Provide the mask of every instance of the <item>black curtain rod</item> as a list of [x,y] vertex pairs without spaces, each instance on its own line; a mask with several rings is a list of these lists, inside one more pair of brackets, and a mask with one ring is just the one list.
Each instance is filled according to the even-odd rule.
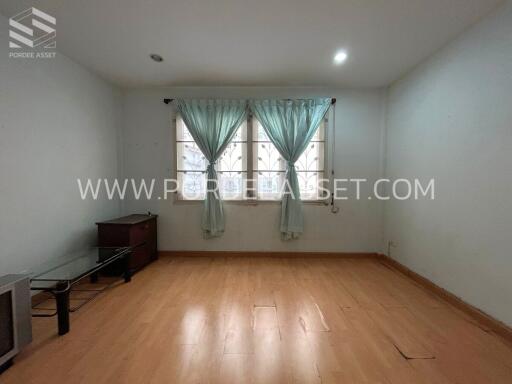
[[[171,103],[174,99],[170,98],[164,98],[163,101],[166,105],[167,104]],[[336,98],[332,98],[331,101],[331,105],[334,105],[336,102]]]

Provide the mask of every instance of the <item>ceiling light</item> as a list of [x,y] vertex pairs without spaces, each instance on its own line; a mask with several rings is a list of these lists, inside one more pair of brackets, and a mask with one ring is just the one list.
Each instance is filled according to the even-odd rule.
[[348,55],[346,51],[340,51],[336,53],[334,57],[334,63],[338,65],[344,63],[348,57]]
[[149,55],[152,60],[156,62],[162,62],[163,60],[163,59],[160,55],[156,54],[151,54]]

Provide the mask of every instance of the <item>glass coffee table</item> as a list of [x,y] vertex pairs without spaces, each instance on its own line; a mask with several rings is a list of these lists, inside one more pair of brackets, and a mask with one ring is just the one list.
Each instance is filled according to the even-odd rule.
[[84,282],[84,279],[89,278],[91,283],[97,282],[98,277],[98,273],[108,266],[118,262],[122,265],[124,281],[128,283],[131,279],[131,274],[129,266],[130,258],[132,252],[135,247],[96,247],[72,254],[64,258],[56,259],[42,265],[35,269],[30,273],[31,279],[31,290],[48,292],[55,298],[56,306],[55,312],[51,314],[33,314],[33,317],[51,317],[56,315],[58,320],[58,331],[59,335],[63,335],[69,332],[70,327],[69,314],[73,309],[70,306],[70,293],[73,287]]

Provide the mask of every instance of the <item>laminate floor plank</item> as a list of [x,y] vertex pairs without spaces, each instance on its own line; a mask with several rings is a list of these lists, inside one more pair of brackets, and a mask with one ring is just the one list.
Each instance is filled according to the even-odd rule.
[[291,258],[217,256],[213,257],[163,257],[135,275],[129,284],[116,284],[71,315],[71,332],[63,337],[56,336],[56,318],[33,318],[34,342],[16,357],[14,365],[0,376],[1,384],[146,384],[176,383],[195,384],[257,383],[298,384],[484,384],[510,384],[512,380],[512,350],[510,345],[474,320],[418,285],[406,276],[374,259],[310,258]]

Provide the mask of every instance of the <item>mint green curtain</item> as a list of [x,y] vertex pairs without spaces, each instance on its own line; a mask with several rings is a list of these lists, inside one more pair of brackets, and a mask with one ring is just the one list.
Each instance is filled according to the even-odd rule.
[[332,100],[328,98],[319,98],[315,99],[295,100],[249,100],[250,108],[263,127],[269,138],[281,155],[287,161],[286,180],[287,184],[282,199],[280,232],[283,239],[287,240],[298,237],[303,231],[303,206],[300,197],[300,192],[295,163],[307,147],[330,106]]
[[223,234],[225,226],[223,208],[218,187],[218,179],[215,164],[230,142],[241,124],[246,119],[247,111],[247,100],[194,99],[190,100],[177,99],[175,104],[194,140],[209,163],[207,167],[207,192],[203,210],[202,227],[205,237],[217,237]]

